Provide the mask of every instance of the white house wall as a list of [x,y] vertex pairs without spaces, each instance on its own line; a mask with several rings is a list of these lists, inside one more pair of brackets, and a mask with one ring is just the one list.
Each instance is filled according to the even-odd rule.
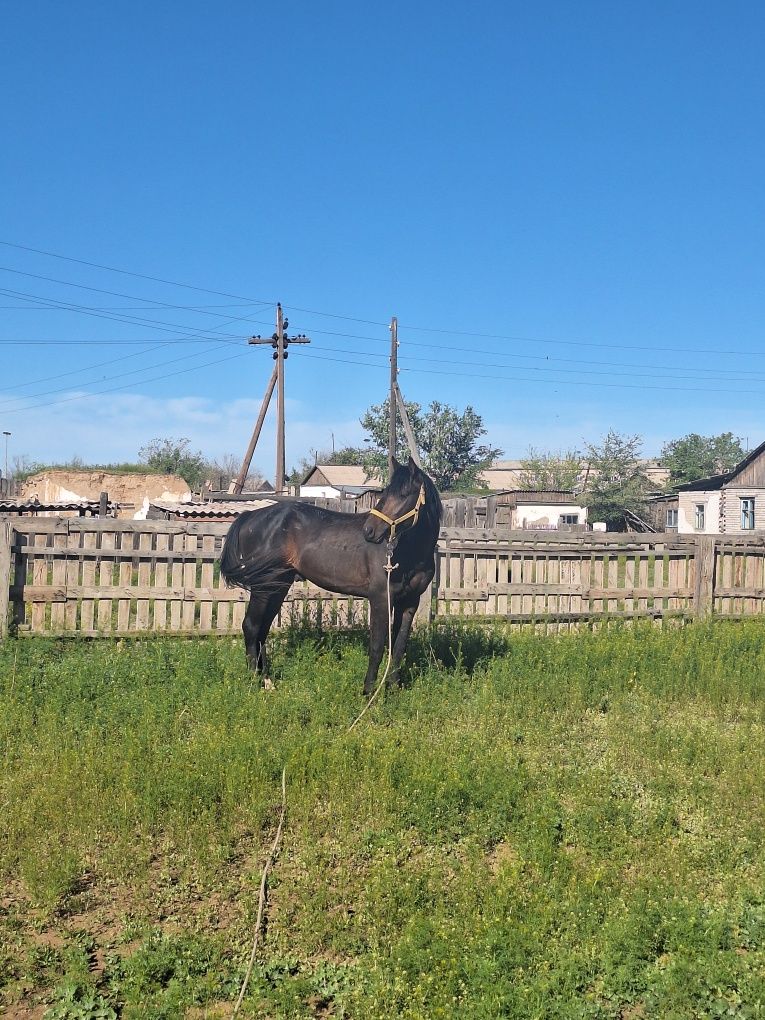
[[[721,529],[720,506],[720,490],[701,490],[697,491],[682,491],[678,493],[678,534],[719,534]],[[697,529],[695,523],[696,505],[704,504],[705,510],[705,526],[703,530]]]
[[513,526],[520,528],[531,528],[535,526],[553,528],[558,527],[559,520],[562,515],[578,515],[579,526],[587,523],[587,508],[572,504],[568,505],[564,504],[522,504],[515,508],[513,516]]
[[339,490],[330,485],[321,485],[317,486],[305,485],[300,486],[300,496],[323,498],[338,498],[341,494]]

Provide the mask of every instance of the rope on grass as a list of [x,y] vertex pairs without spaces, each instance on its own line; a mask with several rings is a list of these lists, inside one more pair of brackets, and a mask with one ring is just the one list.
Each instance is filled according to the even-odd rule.
[[258,907],[255,929],[251,953],[247,968],[236,1004],[232,1013],[232,1020],[236,1017],[245,995],[256,958],[260,936],[262,932],[266,897],[267,878],[275,860],[276,854],[281,840],[286,813],[286,768],[282,770],[282,801],[280,818],[276,834],[270,852],[263,869],[260,885]]
[[391,606],[390,583],[392,571],[397,568],[399,564],[391,564],[392,550],[389,542],[387,553],[387,561],[384,568],[387,573],[387,589],[388,627],[388,659],[384,673],[375,690],[372,694],[361,712],[348,728],[346,733],[350,733],[364,716],[371,706],[386,682],[392,659],[392,639],[393,617]]
[[[282,772],[282,801],[280,818],[276,834],[269,854],[263,869],[260,885],[258,908],[252,947],[248,964],[236,1004],[231,1015],[232,1020],[237,1016],[246,992],[257,955],[258,947],[263,926],[268,874],[273,866],[282,835],[286,812],[286,766]],[[388,659],[383,676],[361,712],[344,733],[350,733],[365,715],[385,684],[392,660],[392,638],[393,616],[391,608],[390,583],[392,571],[399,566],[391,563],[392,551],[389,543],[387,561],[384,568],[387,574],[388,636]]]

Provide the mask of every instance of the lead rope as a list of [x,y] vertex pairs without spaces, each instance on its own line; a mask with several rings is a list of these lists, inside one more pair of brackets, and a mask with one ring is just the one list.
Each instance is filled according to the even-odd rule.
[[[269,854],[263,869],[259,891],[258,907],[251,953],[238,998],[231,1015],[232,1020],[236,1017],[244,998],[255,962],[263,925],[267,888],[267,877],[273,866],[282,836],[286,813],[286,766],[281,775],[282,797],[281,812],[276,834]],[[400,565],[392,563],[393,544],[392,535],[387,544],[387,557],[384,569],[387,575],[388,641],[388,659],[383,676],[361,712],[345,731],[346,735],[352,731],[368,711],[386,682],[392,660],[392,637],[393,619],[390,589],[391,573]]]
[[345,733],[350,733],[360,721],[372,705],[386,681],[392,660],[392,639],[393,617],[391,606],[390,581],[392,573],[400,564],[392,564],[393,543],[391,538],[387,545],[387,557],[384,569],[387,574],[387,597],[388,619],[388,659],[383,676],[364,708]]

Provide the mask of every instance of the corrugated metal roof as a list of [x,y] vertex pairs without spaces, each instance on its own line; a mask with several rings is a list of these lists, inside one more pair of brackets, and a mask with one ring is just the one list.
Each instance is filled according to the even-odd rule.
[[[42,502],[34,498],[33,500],[0,500],[0,513],[22,513],[82,511],[98,513],[100,506],[100,500],[71,500]],[[108,511],[120,508],[121,504],[108,501],[107,506]]]
[[260,510],[277,502],[271,499],[260,499],[258,500],[217,501],[211,501],[200,503],[177,503],[162,501],[154,501],[149,505],[175,518],[192,519],[226,519],[233,518],[248,510]]

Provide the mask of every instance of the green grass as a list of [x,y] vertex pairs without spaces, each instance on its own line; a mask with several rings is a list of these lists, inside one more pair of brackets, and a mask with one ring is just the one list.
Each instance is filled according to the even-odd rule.
[[359,635],[283,635],[273,652],[279,690],[264,694],[251,682],[239,640],[8,641],[0,654],[0,1005],[36,1004],[49,1020],[229,1016],[249,955],[262,864],[278,820],[281,768],[288,768],[288,824],[270,888],[266,939],[241,1015],[253,1017],[668,1018],[765,1015],[765,624],[749,621],[660,630],[645,626],[551,637],[452,627],[417,636],[409,650],[411,688],[386,697],[350,735],[345,731],[360,709],[365,653]]

